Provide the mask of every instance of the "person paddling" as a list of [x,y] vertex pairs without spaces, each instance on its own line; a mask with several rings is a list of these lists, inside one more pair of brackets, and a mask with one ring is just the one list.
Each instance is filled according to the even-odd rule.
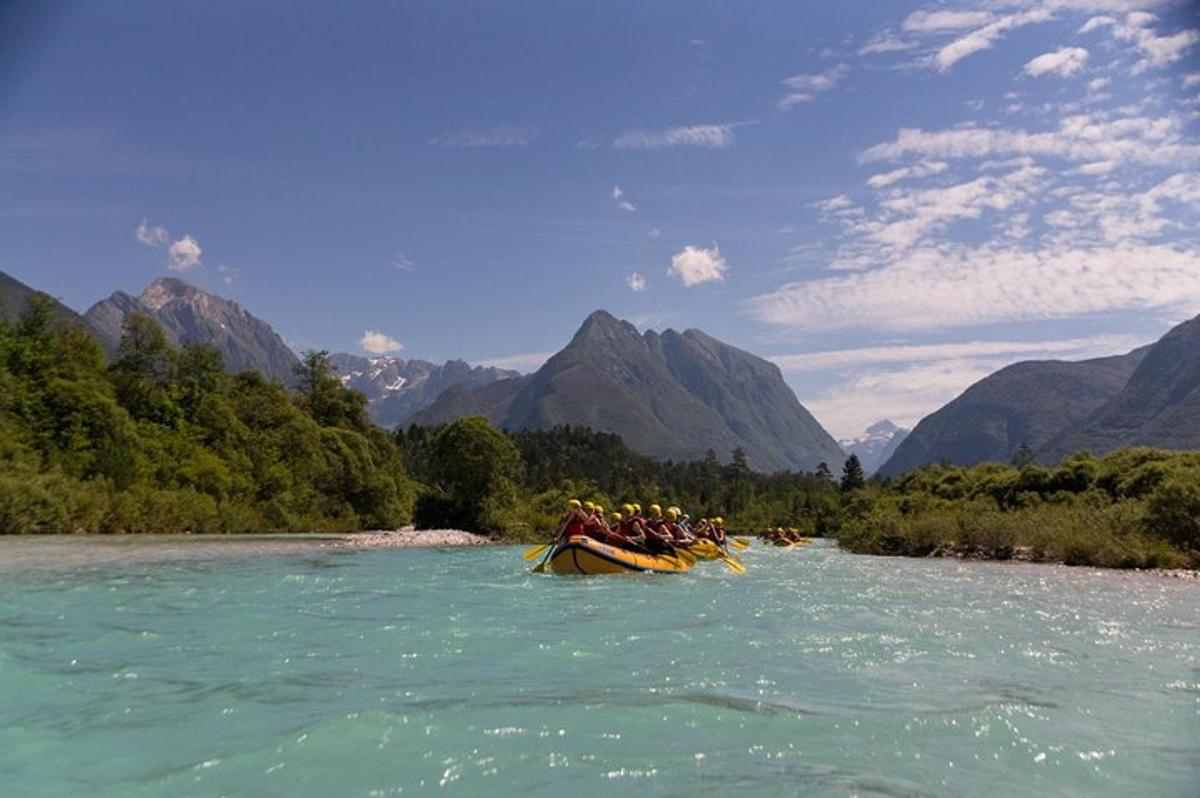
[[566,512],[560,518],[558,529],[554,538],[555,543],[561,542],[572,536],[583,535],[586,528],[587,516],[583,505],[578,499],[572,499],[567,502]]

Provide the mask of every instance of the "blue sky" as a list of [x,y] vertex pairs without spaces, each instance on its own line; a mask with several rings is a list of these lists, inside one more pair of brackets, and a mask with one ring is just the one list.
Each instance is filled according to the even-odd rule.
[[11,4],[0,12],[0,268],[82,310],[118,288],[132,292],[169,273],[235,299],[272,324],[296,348],[400,350],[401,356],[498,362],[528,370],[566,342],[586,314],[601,306],[644,327],[695,327],[778,362],[799,396],[834,434],[846,438],[883,416],[910,425],[995,368],[1020,359],[1115,354],[1152,339],[1200,310],[1200,23],[1194,3],[1102,0],[1011,0],[973,3],[465,3],[162,2]]

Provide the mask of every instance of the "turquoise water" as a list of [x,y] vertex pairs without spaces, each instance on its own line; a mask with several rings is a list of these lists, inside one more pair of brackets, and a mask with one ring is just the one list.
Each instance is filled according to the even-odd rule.
[[886,795],[1198,795],[1200,785],[1200,585],[1156,576],[1037,566],[857,557],[822,545],[803,550],[751,549],[744,558],[752,573],[740,578],[714,563],[681,577],[556,578],[531,576],[517,549],[348,551],[272,542],[61,541],[0,539],[0,794],[16,796],[299,796]]

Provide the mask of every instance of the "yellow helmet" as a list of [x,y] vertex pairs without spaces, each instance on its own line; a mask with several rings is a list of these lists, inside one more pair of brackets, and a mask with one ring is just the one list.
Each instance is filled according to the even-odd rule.
[[712,521],[717,525],[723,525],[724,521],[723,517],[717,517]]
[[623,514],[628,516],[633,514],[635,511],[634,505],[626,503],[622,506],[621,511]]
[[592,501],[587,501],[582,504],[583,508],[589,511],[593,511],[595,509],[595,505]]
[[660,505],[656,504],[652,504],[649,508],[651,515],[656,518],[660,517],[662,514],[662,509]]
[[611,515],[611,519],[618,522],[622,520],[622,514],[619,512],[613,512]]
[[633,506],[636,513],[640,514],[642,510],[642,506],[638,503],[634,503]]
[[672,521],[676,520],[678,516],[678,511],[673,507],[671,507],[666,510],[666,518]]
[[604,507],[598,504],[595,504],[594,507],[595,512],[599,513],[599,514],[603,515],[604,511]]
[[568,510],[576,510],[581,509],[582,505],[580,501],[576,499],[572,499],[567,502],[567,506]]

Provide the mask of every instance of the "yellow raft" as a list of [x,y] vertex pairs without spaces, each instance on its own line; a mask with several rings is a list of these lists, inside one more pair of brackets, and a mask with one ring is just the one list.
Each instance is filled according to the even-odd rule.
[[644,572],[661,573],[681,573],[689,570],[691,564],[679,559],[631,551],[608,545],[584,536],[573,536],[563,543],[558,545],[549,558],[548,567],[553,573],[561,575],[594,575]]

